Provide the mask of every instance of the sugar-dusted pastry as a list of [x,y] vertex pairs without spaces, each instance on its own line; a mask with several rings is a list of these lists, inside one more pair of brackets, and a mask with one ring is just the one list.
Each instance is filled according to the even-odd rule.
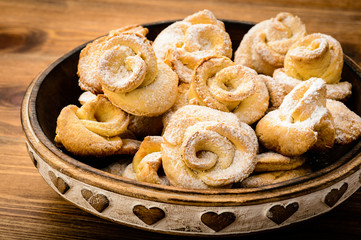
[[254,172],[268,172],[286,170],[291,170],[297,168],[301,166],[305,163],[306,159],[306,157],[302,155],[301,156],[289,157],[283,155],[275,152],[266,152],[258,154],[257,155],[257,163]]
[[343,65],[343,52],[340,43],[335,39],[329,35],[318,33],[313,33],[302,38],[293,44],[290,48],[285,57],[284,66],[284,70],[287,75],[297,79],[304,80],[314,77],[322,78],[327,84],[334,84],[340,82]]
[[134,156],[132,163],[124,170],[123,176],[132,179],[145,182],[158,184],[165,185],[169,185],[168,181],[166,176],[160,176],[158,173],[162,166],[161,145],[162,141],[162,137],[158,136],[146,136],[142,142],[137,152]]
[[248,125],[242,122],[232,113],[223,112],[203,106],[191,105],[187,105],[175,112],[165,130],[163,136],[163,141],[161,148],[163,167],[171,185],[185,188],[196,189],[204,189],[211,188],[228,187],[234,183],[242,180],[252,173],[256,163],[256,155],[258,148],[258,142],[255,134],[252,128]]
[[254,69],[259,73],[260,73],[272,76],[274,70],[283,67],[284,59],[287,52],[291,45],[299,39],[306,35],[306,29],[304,24],[298,17],[291,14],[291,13],[281,12],[276,17],[261,22],[252,27],[244,36],[235,54],[234,59],[236,63],[247,66]]
[[138,116],[147,116],[149,117],[158,116],[165,112],[174,104],[177,94],[178,78],[175,72],[171,68],[161,61],[158,62],[150,42],[145,37],[139,34],[129,33],[123,33],[113,37],[104,43],[102,49],[104,53],[99,59],[98,70],[98,74],[104,93],[112,103],[129,113]]
[[140,34],[144,36],[148,33],[148,29],[138,25],[131,25],[133,26],[128,26],[114,30],[110,31],[108,35],[95,40],[87,45],[81,52],[79,58],[78,67],[79,85],[81,89],[85,91],[89,91],[96,94],[99,93],[103,93],[102,88],[99,79],[97,75],[97,68],[100,57],[103,53],[102,49],[102,44],[112,37],[125,32],[131,32]]
[[123,142],[120,136],[127,128],[129,121],[129,115],[113,105],[102,95],[98,95],[95,99],[87,102],[80,108],[74,105],[69,105],[63,108],[57,120],[57,124],[55,142],[59,143],[63,146],[70,152],[76,155],[85,156],[107,156],[115,154],[121,154]]
[[326,103],[327,108],[329,109],[333,117],[334,125],[336,134],[335,135],[335,143],[340,144],[347,144],[359,138],[361,134],[361,117],[349,109],[346,105],[339,101],[331,100],[328,99]]
[[240,183],[241,187],[250,188],[260,187],[269,185],[286,181],[301,177],[312,172],[312,171],[309,167],[305,166],[301,166],[301,167],[295,169],[289,170],[285,170],[269,172],[256,174],[251,176],[247,178],[243,181]]
[[[274,70],[273,78],[267,78],[265,82],[269,91],[270,95],[270,100],[272,107],[278,107],[282,103],[283,99],[292,89],[304,80],[297,79],[287,75],[284,68]],[[342,81],[342,82],[326,84],[327,93],[325,97],[329,99],[340,100],[344,100],[348,98],[352,93],[352,84],[346,81]]]
[[312,78],[296,86],[284,99],[279,108],[268,113],[259,121],[256,127],[256,133],[260,141],[266,148],[277,152],[287,156],[294,156],[303,154],[312,148],[323,149],[327,149],[333,147],[335,136],[335,129],[333,125],[333,119],[331,113],[326,107],[326,84],[321,78]]
[[244,66],[235,64],[233,61],[226,57],[220,56],[211,56],[201,60],[195,68],[190,87],[188,96],[190,103],[207,106],[219,110],[227,112],[232,112],[238,116],[241,121],[251,124],[261,118],[265,113],[268,107],[269,99],[267,87],[254,70]]
[[203,10],[186,17],[184,20],[175,22],[163,30],[154,40],[153,47],[158,58],[164,61],[172,67],[179,77],[180,81],[187,83],[191,82],[191,76],[194,68],[199,60],[205,57],[216,54],[223,56],[232,57],[232,45],[230,37],[225,30],[224,23],[216,19],[212,12],[208,10]]

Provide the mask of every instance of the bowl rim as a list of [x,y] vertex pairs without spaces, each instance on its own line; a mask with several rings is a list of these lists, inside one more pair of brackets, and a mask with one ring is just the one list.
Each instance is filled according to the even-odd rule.
[[[171,186],[166,186],[136,181],[112,174],[93,167],[77,160],[66,154],[54,145],[47,137],[42,130],[36,114],[36,103],[37,93],[42,83],[50,72],[63,61],[86,46],[87,42],[75,48],[58,59],[37,76],[33,80],[28,87],[24,96],[21,108],[21,118],[22,126],[28,142],[34,150],[45,162],[58,171],[84,183],[112,192],[124,195],[153,201],[185,205],[204,206],[235,206],[259,204],[267,202],[273,202],[299,196],[326,188],[347,177],[358,171],[361,166],[361,141],[345,155],[355,155],[353,158],[346,161],[347,157],[345,156],[340,160],[320,170],[299,178],[258,188],[209,189],[200,190],[196,189],[187,189]],[[351,58],[344,54],[344,62],[361,80],[361,69]],[[140,25],[147,27],[163,24],[170,24],[177,20],[166,21],[144,24]],[[242,24],[251,27],[252,23],[233,20],[222,20],[225,24],[229,23]]]

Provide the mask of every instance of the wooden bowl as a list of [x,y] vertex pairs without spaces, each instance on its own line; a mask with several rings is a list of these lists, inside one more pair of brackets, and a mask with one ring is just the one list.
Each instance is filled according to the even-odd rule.
[[[239,235],[283,227],[287,225],[308,219],[329,211],[353,194],[361,186],[361,174],[360,139],[345,146],[336,146],[329,154],[312,154],[310,162],[316,171],[309,175],[288,181],[259,188],[244,188],[209,190],[190,190],[167,186],[162,186],[129,180],[100,170],[99,162],[103,163],[111,160],[94,161],[78,158],[56,147],[54,143],[56,120],[62,108],[69,104],[77,104],[81,91],[78,86],[77,67],[79,53],[85,44],[65,55],[50,66],[31,83],[25,95],[21,109],[23,129],[27,138],[27,145],[31,159],[46,182],[61,196],[82,209],[102,218],[132,227],[169,234],[206,236]],[[361,116],[361,69],[346,55],[342,77],[353,84],[353,94],[347,103],[349,108]],[[253,25],[248,23],[224,20],[226,28],[232,39],[234,48],[237,48],[243,36]],[[149,30],[148,38],[152,39],[172,21],[145,25]]]

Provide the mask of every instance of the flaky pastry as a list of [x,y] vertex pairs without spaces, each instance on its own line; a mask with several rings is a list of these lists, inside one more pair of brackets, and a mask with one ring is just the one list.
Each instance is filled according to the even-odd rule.
[[312,148],[323,149],[327,149],[333,146],[335,138],[335,130],[333,126],[333,119],[331,113],[326,107],[326,84],[321,78],[311,78],[295,87],[285,98],[279,108],[268,113],[259,121],[256,127],[256,133],[261,143],[267,148],[287,156],[291,156],[300,155]]
[[142,142],[137,152],[134,156],[132,163],[127,167],[122,176],[132,179],[145,182],[158,184],[165,185],[169,185],[168,181],[166,176],[160,176],[158,173],[162,166],[161,145],[162,141],[162,137],[158,136],[146,136]]
[[[272,107],[278,108],[282,102],[285,96],[295,87],[304,80],[297,79],[287,75],[285,72],[284,68],[274,70],[273,78],[268,78],[265,82],[269,91],[270,95],[270,100]],[[346,100],[352,93],[352,84],[346,81],[342,81],[342,82],[326,84],[327,93],[326,96],[327,99],[342,100]]]
[[187,188],[196,189],[202,189],[218,187],[226,187],[247,177],[254,169],[256,162],[256,155],[258,147],[258,142],[253,129],[246,124],[242,122],[232,113],[227,113],[206,107],[194,105],[188,105],[181,108],[173,115],[164,132],[161,148],[163,167],[171,185]]
[[253,175],[247,178],[243,181],[240,183],[241,187],[250,188],[260,187],[269,185],[293,179],[304,176],[312,172],[310,168],[305,166],[301,166],[301,167],[295,169],[289,170],[285,170],[269,172]]
[[285,57],[284,64],[284,70],[287,75],[297,79],[304,80],[314,77],[322,78],[327,83],[332,84],[340,82],[343,65],[343,52],[340,43],[335,39],[329,35],[318,33],[314,33],[304,37],[293,44],[290,48]]
[[89,91],[96,94],[103,92],[97,73],[98,62],[100,57],[103,53],[102,48],[103,43],[104,43],[111,38],[120,34],[130,32],[139,34],[144,36],[148,33],[148,29],[138,25],[128,26],[110,31],[109,34],[103,37],[99,38],[88,44],[86,46],[81,52],[79,58],[78,67],[79,85],[81,89],[85,91]]
[[208,10],[203,10],[187,17],[184,20],[175,22],[163,30],[154,40],[153,47],[158,58],[165,61],[169,65],[172,67],[179,77],[180,81],[187,83],[190,82],[193,70],[199,60],[205,57],[216,54],[218,55],[230,57],[232,56],[232,44],[229,36],[225,29],[223,22],[217,20],[213,13]]
[[260,73],[272,76],[274,70],[283,66],[285,56],[291,45],[299,39],[306,35],[306,30],[305,26],[299,18],[289,13],[279,13],[276,17],[259,23],[252,27],[244,36],[235,54],[234,61],[238,64],[244,65],[254,69],[259,73]]
[[359,138],[361,134],[361,117],[349,109],[346,105],[339,101],[333,100],[328,99],[326,103],[327,108],[329,109],[333,117],[334,124],[335,130],[335,143],[340,144],[347,144]]
[[265,152],[263,153],[257,154],[257,163],[254,172],[268,172],[286,170],[291,170],[297,168],[301,166],[305,163],[306,159],[306,157],[302,155],[301,156],[289,157],[283,155],[275,152]]
[[190,87],[188,97],[191,104],[197,104],[207,106],[222,111],[235,113],[242,121],[248,124],[252,124],[263,116],[268,107],[269,99],[268,92],[266,86],[254,70],[241,65],[237,65],[227,57],[219,56],[211,56],[201,60],[195,68]]
[[178,78],[171,68],[162,62],[157,60],[152,47],[147,39],[139,34],[127,33],[122,33],[108,40],[102,48],[104,52],[99,61],[98,72],[104,93],[112,103],[127,112],[137,116],[146,116],[150,117],[160,115],[166,111],[174,104],[177,94]]
[[63,108],[57,120],[56,136],[55,141],[61,144],[70,152],[76,155],[87,156],[107,156],[115,154],[120,154],[123,145],[123,141],[119,136],[122,132],[126,131],[129,120],[128,114],[125,113],[120,109],[111,104],[103,95],[99,95],[93,100],[87,102],[80,108],[74,105],[69,105]]

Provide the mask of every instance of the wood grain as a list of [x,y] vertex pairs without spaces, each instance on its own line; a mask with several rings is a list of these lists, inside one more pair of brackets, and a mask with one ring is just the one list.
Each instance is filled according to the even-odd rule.
[[[341,1],[313,0],[296,1],[278,0],[271,1],[263,0],[244,1],[230,0],[219,1],[181,0],[176,1],[152,0],[129,1],[125,0],[58,1],[54,0],[20,0],[14,1],[0,0],[0,174],[0,239],[185,239],[179,237],[141,231],[116,224],[93,216],[75,207],[64,200],[44,182],[31,161],[25,146],[25,137],[22,131],[20,119],[20,107],[23,94],[33,78],[55,60],[79,45],[106,33],[110,30],[130,24],[154,22],[172,19],[180,19],[198,10],[206,8],[212,11],[218,18],[257,22],[274,16],[280,11],[289,11],[300,17],[306,24],[308,32],[321,32],[332,35],[341,42],[345,53],[361,65],[361,2],[350,0]],[[250,236],[246,239],[306,239],[361,239],[361,189],[346,201],[332,211],[314,219],[280,230]]]

